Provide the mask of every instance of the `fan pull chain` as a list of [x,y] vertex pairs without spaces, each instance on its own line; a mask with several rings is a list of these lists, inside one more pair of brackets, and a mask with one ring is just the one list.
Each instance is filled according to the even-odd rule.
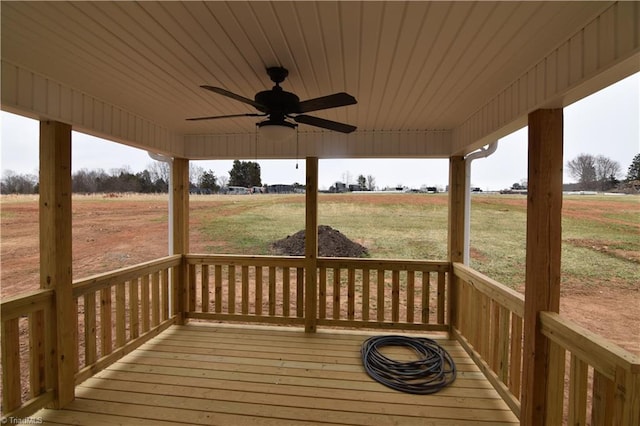
[[299,133],[297,127],[296,130],[296,167],[296,171],[298,168],[299,148]]
[[255,160],[259,159],[258,158],[257,150],[258,144],[258,123],[256,123],[255,128],[255,135],[254,142],[255,150],[254,148]]

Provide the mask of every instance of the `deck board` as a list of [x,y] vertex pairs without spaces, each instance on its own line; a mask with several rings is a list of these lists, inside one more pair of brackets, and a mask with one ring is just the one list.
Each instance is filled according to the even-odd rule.
[[174,424],[213,425],[447,425],[508,425],[519,424],[517,419],[457,342],[442,338],[437,340],[453,357],[459,369],[458,378],[451,386],[434,395],[410,395],[391,390],[370,379],[363,370],[360,359],[360,345],[371,333],[322,330],[315,334],[306,334],[297,328],[190,324],[185,326],[173,326],[105,370],[76,387],[76,400],[63,410],[41,410],[33,416],[42,418],[45,424],[78,425],[165,425]]

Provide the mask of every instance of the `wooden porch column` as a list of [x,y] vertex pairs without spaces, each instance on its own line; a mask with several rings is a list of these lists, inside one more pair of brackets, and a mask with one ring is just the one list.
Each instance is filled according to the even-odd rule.
[[525,290],[524,345],[521,425],[545,425],[547,412],[547,373],[550,361],[549,342],[540,332],[539,311],[559,312],[561,261],[561,224],[563,149],[563,109],[536,110],[529,114],[528,123],[529,140],[528,157],[528,187]]
[[306,188],[305,192],[306,208],[305,233],[305,307],[304,311],[305,317],[305,332],[311,333],[316,331],[317,306],[317,266],[318,244],[318,157],[306,157]]
[[[172,206],[173,212],[172,222],[173,236],[173,241],[172,254],[179,254],[183,255],[189,253],[189,160],[182,158],[174,158],[172,162],[171,171],[171,177],[173,196],[173,202]],[[188,286],[185,285],[187,277],[187,269],[183,260],[182,264],[173,275],[175,281],[173,285],[173,310],[174,314],[178,315],[178,323],[183,325],[186,307]]]
[[71,175],[71,126],[60,122],[41,121],[40,126],[40,143],[39,215],[40,233],[40,287],[44,289],[52,289],[55,293],[51,322],[47,327],[51,327],[53,344],[52,369],[53,384],[55,391],[54,408],[62,408],[74,400],[77,337],[76,334],[77,312],[72,293],[72,215],[71,196],[72,192]]
[[[463,262],[464,251],[465,231],[464,221],[465,203],[465,190],[466,174],[465,161],[463,156],[455,156],[450,158],[449,169],[449,201],[448,210],[449,214],[448,227],[448,262]],[[455,278],[450,272],[449,277],[448,317],[450,326],[459,327],[457,312],[458,293],[457,292],[458,287]]]

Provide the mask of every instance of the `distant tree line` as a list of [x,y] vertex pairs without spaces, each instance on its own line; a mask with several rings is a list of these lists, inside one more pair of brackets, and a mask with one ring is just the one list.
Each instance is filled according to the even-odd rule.
[[[108,172],[102,169],[93,170],[81,169],[72,174],[72,192],[77,193],[120,193],[124,192],[143,193],[167,193],[169,189],[170,169],[168,163],[154,162],[147,165],[145,170],[135,173],[128,167],[112,169]],[[216,193],[228,185],[249,187],[256,186],[262,186],[259,163],[239,161],[235,160],[228,176],[217,177],[214,171],[204,169],[192,163],[189,171],[190,189],[195,192]],[[33,174],[18,174],[11,170],[7,170],[3,173],[0,183],[0,194],[37,194],[39,190],[38,176]]]
[[584,153],[567,162],[567,170],[570,176],[577,180],[580,190],[599,191],[609,191],[619,187],[622,168],[618,162],[602,155],[596,156]]

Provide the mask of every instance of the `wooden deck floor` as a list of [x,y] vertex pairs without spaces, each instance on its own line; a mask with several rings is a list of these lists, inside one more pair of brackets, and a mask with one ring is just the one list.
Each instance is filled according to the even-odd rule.
[[174,326],[100,373],[77,387],[75,401],[63,410],[42,410],[31,417],[42,417],[44,424],[91,425],[253,425],[413,425],[486,425],[519,424],[515,417],[456,341],[439,340],[454,358],[459,371],[457,382],[436,395],[418,396],[393,391],[371,380],[362,369],[359,352],[361,343],[372,334],[329,330],[323,330],[314,335],[306,335],[299,329],[269,327],[191,324],[186,326]]

